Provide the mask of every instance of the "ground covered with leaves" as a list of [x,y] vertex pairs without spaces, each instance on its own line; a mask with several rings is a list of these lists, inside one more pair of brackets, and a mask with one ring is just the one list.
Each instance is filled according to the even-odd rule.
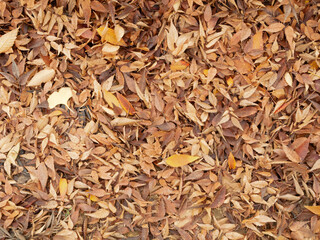
[[320,230],[320,155],[320,68],[319,53],[320,31],[320,5],[317,1],[279,0],[266,1],[252,0],[164,0],[159,2],[151,0],[132,1],[120,0],[8,0],[0,2],[0,233],[0,239],[52,239],[56,240],[89,239],[181,239],[185,240],[228,239],[318,239]]

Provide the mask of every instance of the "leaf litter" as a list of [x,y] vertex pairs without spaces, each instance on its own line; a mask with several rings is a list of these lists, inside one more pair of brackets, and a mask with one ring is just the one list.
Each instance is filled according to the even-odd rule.
[[0,239],[248,239],[319,239],[319,215],[320,173],[319,138],[320,64],[318,59],[320,38],[319,19],[320,4],[316,1],[258,1],[248,0],[226,1],[134,1],[58,0],[11,0],[0,3],[1,30],[0,35],[0,78]]

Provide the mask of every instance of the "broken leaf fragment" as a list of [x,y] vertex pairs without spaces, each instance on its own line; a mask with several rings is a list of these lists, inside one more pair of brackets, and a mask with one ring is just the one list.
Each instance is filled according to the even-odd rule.
[[58,91],[51,94],[48,99],[49,108],[51,109],[55,107],[60,104],[64,104],[67,108],[69,108],[67,104],[68,100],[72,97],[72,89],[68,87],[63,87],[65,88],[62,88]]
[[167,158],[165,161],[169,166],[174,167],[179,167],[184,166],[195,161],[199,159],[199,157],[198,156],[194,156],[183,154],[176,154]]

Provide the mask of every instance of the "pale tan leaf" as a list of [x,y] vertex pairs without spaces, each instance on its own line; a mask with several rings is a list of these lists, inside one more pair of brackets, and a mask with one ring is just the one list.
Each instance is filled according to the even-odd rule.
[[104,208],[100,209],[93,213],[90,213],[86,214],[87,216],[100,219],[105,218],[109,215],[110,211],[109,213],[109,210],[103,209]]
[[10,151],[8,152],[7,157],[4,163],[4,169],[10,177],[11,175],[11,165],[17,165],[15,161],[19,153],[20,149],[20,142],[13,147],[12,147]]
[[301,158],[300,157],[294,150],[290,148],[285,145],[283,145],[283,149],[285,153],[285,154],[290,161],[298,163],[301,162]]
[[32,78],[27,85],[27,86],[31,87],[32,86],[37,86],[43,83],[51,81],[54,78],[55,74],[55,70],[53,69],[51,69],[47,68],[49,69],[44,69],[35,74]]
[[47,100],[49,104],[49,108],[53,108],[58,105],[60,104],[64,104],[67,108],[68,107],[67,103],[70,98],[72,97],[72,93],[73,91],[72,89],[68,87],[63,87],[65,88],[62,88],[57,92],[52,93]]
[[17,37],[18,31],[19,29],[17,28],[5,34],[0,37],[0,53],[3,53],[9,50],[13,45]]

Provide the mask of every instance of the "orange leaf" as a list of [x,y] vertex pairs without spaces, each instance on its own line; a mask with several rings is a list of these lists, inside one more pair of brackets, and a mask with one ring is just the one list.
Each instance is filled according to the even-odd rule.
[[121,106],[129,115],[133,115],[135,112],[135,110],[131,104],[124,96],[117,92],[116,94]]
[[61,178],[59,184],[59,188],[61,199],[62,200],[64,200],[64,198],[67,192],[68,184],[66,179],[65,178]]
[[101,36],[103,42],[107,42],[116,45],[124,46],[126,45],[122,38],[119,42],[117,39],[117,38],[116,34],[114,30],[110,28],[107,28],[106,31],[104,26],[102,26],[97,29],[98,34]]
[[236,167],[236,162],[234,157],[232,153],[233,152],[230,152],[228,157],[228,161],[229,169],[235,169]]
[[186,69],[189,65],[190,64],[182,60],[181,61],[175,62],[174,62],[170,65],[170,69],[173,71],[177,71]]
[[195,161],[200,158],[197,156],[192,156],[184,154],[177,154],[169,157],[165,160],[168,165],[172,167],[180,167],[186,165]]
[[313,213],[320,216],[320,206],[303,206]]

